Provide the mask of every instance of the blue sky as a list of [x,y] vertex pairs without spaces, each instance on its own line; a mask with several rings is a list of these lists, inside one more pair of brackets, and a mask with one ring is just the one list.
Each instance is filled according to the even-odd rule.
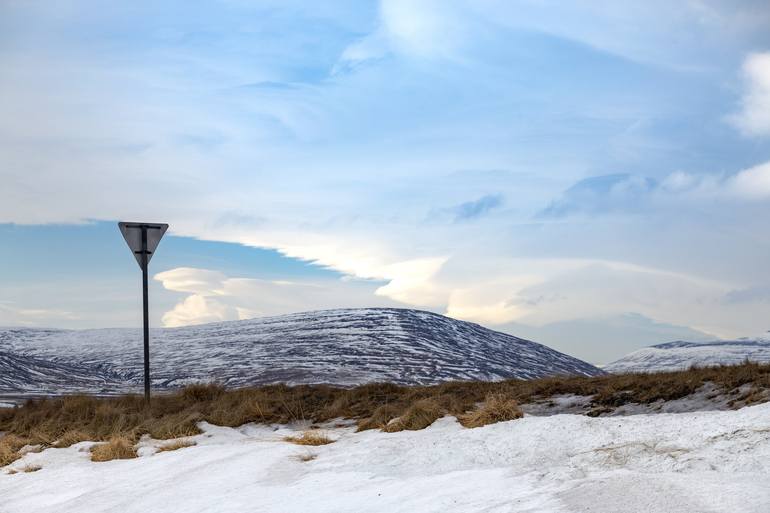
[[0,4],[0,236],[0,324],[80,327],[136,324],[138,272],[115,227],[117,219],[168,222],[172,227],[153,262],[153,323],[176,325],[339,306],[402,306],[428,309],[532,338],[600,364],[636,347],[677,338],[737,337],[770,330],[770,240],[766,221],[770,212],[770,7],[763,1],[609,2],[403,0],[322,2],[254,1],[107,3],[71,0],[58,3],[10,1]]

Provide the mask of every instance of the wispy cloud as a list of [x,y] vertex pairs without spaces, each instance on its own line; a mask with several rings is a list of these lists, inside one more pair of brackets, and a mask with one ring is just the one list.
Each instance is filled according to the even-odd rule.
[[32,326],[49,327],[51,323],[65,321],[76,321],[80,316],[75,312],[60,309],[40,308],[29,308],[6,302],[0,302],[0,326]]
[[659,181],[649,177],[624,174],[600,176],[583,179],[571,187],[537,215],[541,218],[558,218],[576,214],[605,215],[615,213],[633,213],[644,215],[656,210],[678,210],[699,203],[718,201],[730,203],[762,202],[770,200],[770,161],[732,174],[708,175],[697,175],[678,171],[664,177]]
[[637,210],[650,194],[658,188],[658,184],[653,178],[636,176],[628,174],[615,174],[587,178],[581,180],[565,191],[561,197],[553,202],[538,215],[542,217],[561,217],[576,213],[601,214],[616,211],[622,211],[631,212]]
[[763,53],[753,53],[747,56],[743,64],[745,87],[741,102],[741,111],[729,118],[744,134],[752,136],[770,136],[770,52]]
[[454,213],[454,219],[458,222],[471,220],[479,218],[485,215],[491,211],[499,207],[503,204],[503,197],[499,194],[492,194],[483,196],[479,199],[462,203],[450,209],[451,212]]

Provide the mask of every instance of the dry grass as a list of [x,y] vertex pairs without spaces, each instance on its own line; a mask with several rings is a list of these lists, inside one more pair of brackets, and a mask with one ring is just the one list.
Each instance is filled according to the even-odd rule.
[[31,465],[31,464],[25,466],[21,468],[21,472],[28,473],[35,472],[40,470],[43,468],[39,465]]
[[158,452],[164,452],[173,451],[184,448],[195,446],[196,442],[192,441],[182,440],[178,440],[167,444],[163,445],[158,448]]
[[134,447],[134,442],[129,438],[121,436],[117,436],[112,438],[103,444],[96,445],[91,448],[91,461],[97,462],[101,462],[119,459],[130,459],[138,457]]
[[501,393],[489,394],[482,405],[478,408],[470,413],[458,416],[458,419],[463,426],[470,428],[475,428],[494,423],[518,419],[523,417],[523,412],[516,400]]
[[429,426],[444,414],[444,410],[436,400],[431,398],[421,399],[410,405],[402,415],[394,419],[383,427],[383,431],[390,432],[396,432],[406,430],[420,430]]
[[[0,409],[0,431],[12,433],[0,439],[0,465],[8,464],[18,457],[18,450],[25,444],[64,447],[80,441],[108,441],[120,436],[132,444],[145,434],[160,439],[175,439],[198,434],[197,422],[204,421],[217,425],[236,427],[246,423],[286,423],[299,420],[323,422],[338,418],[355,419],[359,430],[382,429],[389,431],[424,428],[442,415],[455,415],[468,425],[508,418],[516,413],[510,402],[521,404],[562,394],[590,396],[593,414],[611,411],[622,404],[631,403],[649,404],[658,400],[674,400],[691,394],[707,383],[712,383],[722,393],[730,393],[745,385],[748,392],[735,394],[734,406],[770,400],[770,365],[745,363],[741,365],[692,369],[684,371],[653,374],[630,374],[593,377],[556,377],[533,380],[510,380],[499,382],[452,382],[434,386],[399,386],[392,384],[370,384],[347,389],[321,385],[292,387],[279,385],[230,390],[214,385],[195,385],[171,394],[157,395],[148,408],[140,395],[105,398],[77,396],[32,400],[19,408]],[[490,403],[486,412],[476,406],[483,402]]]
[[0,440],[0,467],[10,464],[21,456],[19,450],[26,445],[28,445],[28,440],[22,437],[20,437],[14,434],[5,434]]
[[322,431],[312,430],[314,431],[306,431],[298,436],[287,436],[283,438],[283,440],[294,444],[306,446],[317,446],[331,444],[336,440],[331,439],[327,434]]
[[52,447],[63,448],[69,447],[74,444],[89,439],[89,434],[81,430],[74,429],[65,432],[58,438],[53,442]]

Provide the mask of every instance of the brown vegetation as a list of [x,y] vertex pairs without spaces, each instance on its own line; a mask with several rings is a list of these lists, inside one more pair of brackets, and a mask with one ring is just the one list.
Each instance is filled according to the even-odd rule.
[[19,450],[29,443],[26,439],[10,433],[0,438],[0,467],[4,466],[14,461],[20,457]]
[[173,451],[184,448],[195,446],[197,442],[185,440],[177,440],[170,443],[163,445],[158,448],[158,452],[164,452]]
[[129,459],[136,458],[137,456],[133,440],[124,436],[114,436],[105,443],[93,446],[91,449],[91,460],[95,462],[101,462],[119,459]]
[[382,429],[387,432],[396,432],[406,430],[420,430],[429,426],[444,414],[444,410],[439,403],[439,402],[432,398],[421,399],[409,406],[403,414],[387,423]]
[[458,419],[463,426],[470,428],[475,428],[494,423],[518,419],[523,417],[523,413],[516,400],[503,394],[489,394],[482,405],[468,414],[458,416]]
[[359,430],[382,429],[389,431],[424,428],[442,415],[455,415],[468,427],[517,417],[513,403],[523,404],[561,394],[571,394],[591,397],[591,414],[599,415],[627,403],[649,404],[659,400],[672,400],[690,395],[707,383],[713,383],[717,390],[734,398],[733,407],[770,400],[770,365],[746,363],[741,365],[691,369],[686,371],[651,374],[630,374],[593,377],[556,377],[531,380],[510,380],[499,382],[453,382],[432,386],[399,386],[392,384],[368,384],[349,389],[320,385],[287,386],[277,385],[231,390],[214,385],[195,385],[171,394],[156,395],[148,408],[140,395],[105,398],[77,396],[31,400],[19,408],[0,409],[0,430],[10,434],[0,438],[0,467],[18,458],[18,449],[27,444],[63,447],[83,440],[106,441],[120,436],[132,445],[145,433],[156,439],[172,439],[198,434],[197,422],[205,421],[218,425],[235,427],[249,422],[268,423],[286,423],[299,420],[322,422],[337,418],[356,419]]
[[81,430],[73,429],[65,432],[54,441],[52,445],[53,447],[62,448],[70,447],[70,446],[82,441],[89,440],[89,434]]
[[323,431],[306,431],[298,436],[287,436],[282,440],[299,445],[314,446],[326,445],[334,442],[335,440],[331,439]]

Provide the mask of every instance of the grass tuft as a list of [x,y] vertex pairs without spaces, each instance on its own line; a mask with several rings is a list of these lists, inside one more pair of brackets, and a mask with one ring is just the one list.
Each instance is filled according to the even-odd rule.
[[494,393],[487,396],[483,404],[478,408],[467,414],[458,416],[458,419],[462,425],[468,428],[475,428],[494,423],[518,419],[523,417],[523,412],[515,399],[500,393]]
[[53,446],[59,448],[65,448],[85,440],[88,440],[89,434],[81,430],[74,429],[67,431],[54,441]]
[[184,448],[195,446],[196,442],[192,441],[182,440],[177,440],[167,444],[163,445],[158,448],[158,452],[164,452],[173,451]]
[[428,398],[419,400],[412,405],[399,417],[389,422],[382,430],[386,432],[396,432],[406,430],[420,430],[426,428],[443,415],[443,409],[436,400]]
[[336,440],[330,438],[323,431],[313,430],[311,431],[306,431],[298,436],[287,436],[283,438],[283,440],[294,444],[306,446],[317,446],[331,444]]
[[103,462],[118,459],[131,459],[137,457],[136,451],[134,447],[134,441],[126,437],[118,436],[112,438],[104,444],[95,445],[91,449],[91,461],[98,462]]
[[11,433],[10,433],[0,437],[0,467],[8,465],[22,456],[19,452],[22,447],[28,445],[29,441],[24,438]]

